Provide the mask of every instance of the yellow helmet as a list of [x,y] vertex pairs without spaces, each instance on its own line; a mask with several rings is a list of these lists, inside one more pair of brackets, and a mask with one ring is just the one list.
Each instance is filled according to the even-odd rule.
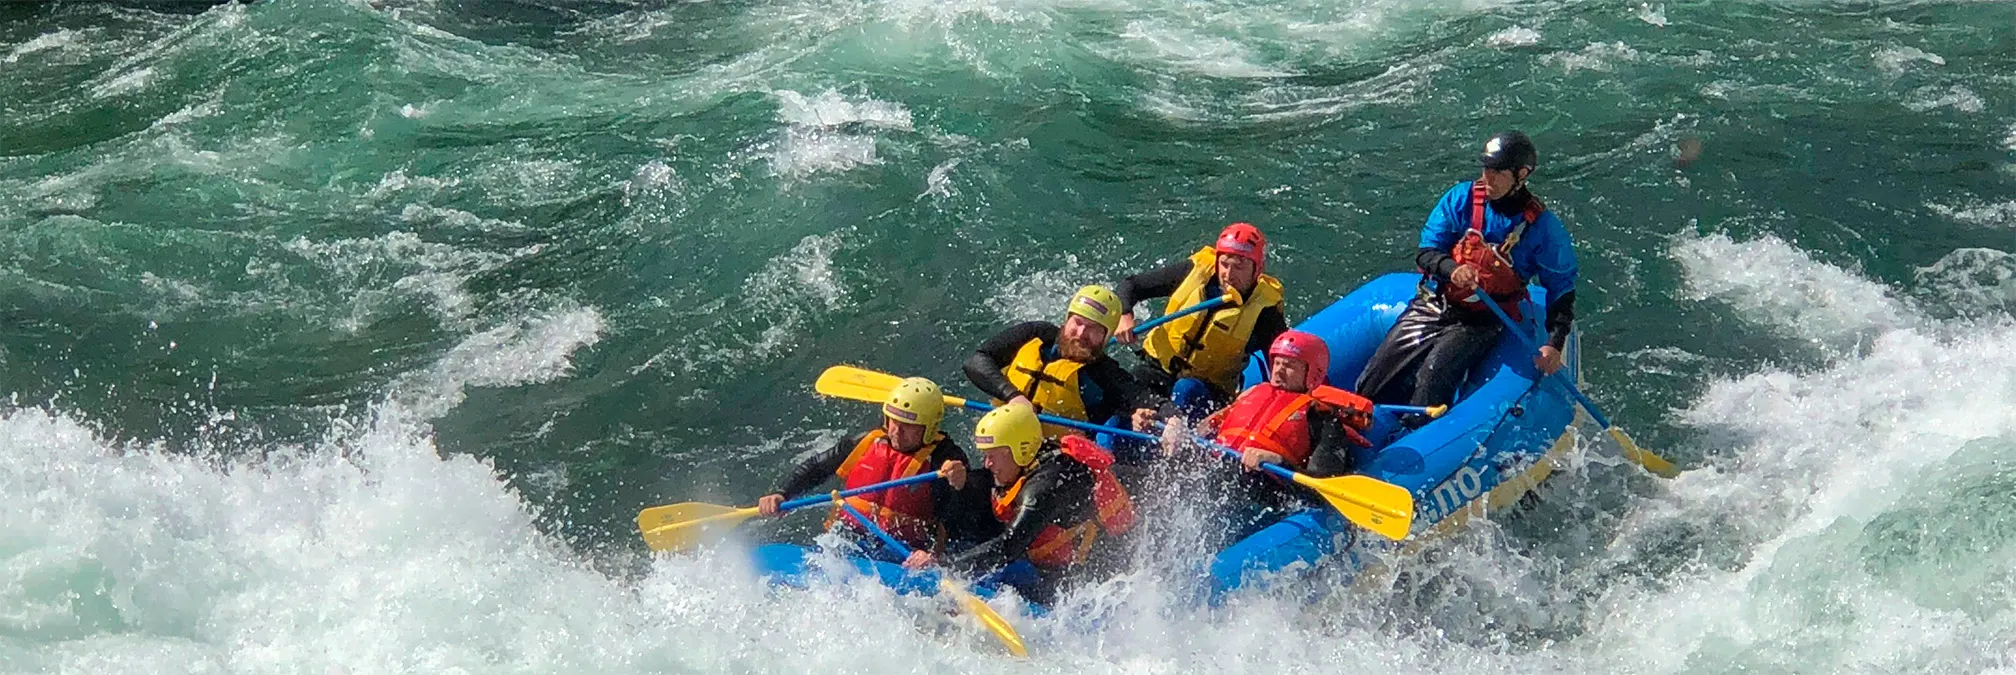
[[1034,463],[1039,449],[1043,441],[1043,429],[1034,409],[1026,404],[1007,404],[987,413],[977,422],[974,432],[975,449],[983,452],[993,448],[1006,448],[1010,450],[1017,465],[1026,467]]
[[1103,326],[1109,334],[1116,329],[1121,316],[1122,310],[1119,296],[1112,290],[1102,285],[1090,285],[1082,288],[1071,298],[1067,309],[1068,313],[1082,316]]
[[942,390],[935,382],[923,377],[911,377],[903,380],[889,392],[882,408],[885,417],[902,423],[917,424],[924,426],[924,439],[927,444],[937,435],[938,427],[944,416],[945,405]]

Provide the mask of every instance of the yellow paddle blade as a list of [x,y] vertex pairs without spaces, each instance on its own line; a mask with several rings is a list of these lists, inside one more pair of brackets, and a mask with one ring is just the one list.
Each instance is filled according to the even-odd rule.
[[[824,371],[815,383],[815,390],[822,395],[867,402],[880,403],[900,384],[903,378],[890,374],[856,367],[840,365],[830,367]],[[965,406],[968,400],[946,394],[943,399],[948,406]]]
[[1319,493],[1332,507],[1349,520],[1371,531],[1394,540],[1404,539],[1410,531],[1414,514],[1414,503],[1411,493],[1404,488],[1366,476],[1350,475],[1327,478],[1315,478],[1296,472],[1294,481]]
[[1449,406],[1447,405],[1439,405],[1426,408],[1425,412],[1428,417],[1433,418],[1439,418],[1448,410]]
[[946,578],[940,578],[940,591],[951,595],[962,610],[976,619],[989,631],[1016,657],[1027,657],[1027,651],[1021,638],[1011,625],[980,598],[961,587],[955,582]]
[[1632,438],[1618,427],[1613,426],[1608,429],[1611,436],[1619,443],[1622,455],[1655,475],[1668,479],[1677,477],[1680,472],[1675,465],[1653,453],[1640,448]]
[[815,383],[815,390],[822,395],[855,400],[881,403],[903,380],[895,375],[850,366],[836,365],[824,370]]
[[723,534],[759,513],[757,507],[736,508],[696,502],[689,502],[649,508],[640,512],[637,520],[640,533],[651,550],[681,552],[693,549]]

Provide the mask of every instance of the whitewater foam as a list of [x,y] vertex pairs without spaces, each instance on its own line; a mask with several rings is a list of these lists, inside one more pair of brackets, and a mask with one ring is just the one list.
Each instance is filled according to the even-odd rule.
[[385,198],[411,190],[421,192],[415,197],[430,197],[438,194],[447,188],[459,186],[462,180],[454,177],[412,176],[402,169],[392,171],[381,176],[380,181],[365,194],[367,198],[376,200]]
[[394,383],[388,398],[399,405],[394,410],[415,415],[420,420],[434,420],[461,403],[467,387],[506,387],[554,380],[571,373],[573,353],[600,341],[605,323],[598,309],[583,307],[563,307],[546,312],[517,317],[491,328],[466,337],[427,370],[404,376]]
[[1872,58],[1876,67],[1890,77],[1895,78],[1901,76],[1915,63],[1926,63],[1937,66],[1946,66],[1946,60],[1941,56],[1913,47],[1891,47],[1876,51]]
[[626,206],[639,204],[641,200],[659,201],[676,197],[685,191],[686,185],[675,170],[664,161],[654,159],[638,167],[623,185],[624,199]]
[[956,195],[957,191],[952,185],[951,174],[963,160],[955,157],[942,162],[933,168],[926,177],[926,187],[924,192],[919,194],[918,198],[930,197],[938,199],[948,199]]
[[1909,325],[1913,320],[1883,287],[1867,283],[1849,272],[1814,260],[1781,239],[1768,235],[1741,244],[1722,234],[1682,238],[1674,248],[1674,255],[1689,272],[1684,282],[1688,297],[1695,300],[1715,299],[1735,307],[1744,317],[1772,317],[1767,327],[1810,342],[1834,348],[1849,347],[1883,332]]
[[1305,119],[1330,119],[1354,110],[1383,105],[1403,105],[1417,100],[1424,90],[1432,90],[1433,78],[1446,69],[1441,64],[1423,61],[1415,61],[1397,65],[1370,78],[1342,85],[1317,87],[1290,85],[1275,85],[1241,96],[1238,102],[1245,112],[1244,119],[1250,121],[1271,121]]
[[2016,316],[2016,253],[1989,248],[1969,248],[1953,251],[1931,265],[1916,269],[1915,276],[1917,295],[1931,305],[1941,308],[1947,315],[1988,320]]
[[1486,38],[1486,43],[1492,46],[1501,48],[1512,47],[1524,47],[1538,44],[1542,40],[1542,35],[1539,31],[1523,26],[1514,26],[1494,33]]
[[472,181],[494,194],[509,195],[515,203],[526,204],[555,203],[568,201],[577,197],[584,191],[601,187],[584,184],[579,161],[571,159],[536,159],[515,158],[484,166],[471,177]]
[[[2016,453],[2016,326],[2004,320],[1950,331],[1887,300],[1895,291],[1818,262],[1773,237],[1742,243],[1709,236],[1675,246],[1691,287],[1725,289],[1714,298],[1748,309],[1779,293],[1827,310],[1794,311],[1787,303],[1738,315],[1767,328],[1799,334],[1818,321],[1832,330],[1874,335],[1863,354],[1840,355],[1819,371],[1766,371],[1715,383],[1681,415],[1713,444],[1713,469],[1694,472],[1671,484],[1662,508],[1633,510],[1615,548],[1656,550],[1677,532],[1692,531],[1702,541],[1701,566],[1658,583],[1615,587],[1608,592],[1599,640],[1634,669],[1664,672],[1683,670],[1847,670],[1957,672],[2010,666],[2011,609],[2001,600],[1959,604],[1927,590],[1960,572],[1965,595],[1981,593],[2006,600],[2016,583],[1999,561],[2016,554],[2016,541],[1998,513],[1950,513],[1955,486],[1988,482],[2008,491],[2008,478],[1976,473],[1980,460]],[[1937,538],[1972,537],[1977,546],[1965,553],[1909,543],[1929,535]],[[1837,301],[1855,298],[1887,308],[1873,316]],[[1833,297],[1815,296],[1814,278],[1824,279]],[[1946,522],[1917,520],[1927,512],[1949,512]],[[1723,255],[1698,255],[1706,247]]]
[[107,439],[73,417],[34,408],[0,413],[0,434],[10,449],[0,464],[0,546],[12,553],[0,562],[0,588],[0,629],[30,641],[0,645],[9,669],[55,672],[425,672],[529,667],[554,673],[621,663],[599,649],[551,639],[555,625],[620,626],[604,609],[622,603],[628,594],[533,528],[534,515],[486,461],[438,454],[421,419],[454,406],[463,386],[510,386],[563,376],[568,352],[593,342],[595,315],[578,312],[554,317],[541,327],[474,336],[414,379],[430,381],[382,403],[362,426],[336,425],[319,444],[257,448],[201,447],[194,453],[173,453],[156,444]]
[[2016,229],[2016,201],[1995,203],[1977,203],[1966,205],[1952,205],[1928,202],[1927,207],[1934,212],[1960,223],[1968,225]]
[[834,256],[846,242],[847,231],[803,237],[788,250],[767,260],[761,269],[742,281],[745,292],[731,297],[714,298],[696,313],[701,317],[712,317],[707,327],[697,329],[695,340],[678,342],[631,369],[633,373],[667,366],[673,375],[722,374],[785,355],[809,336],[808,326],[818,318],[848,306],[848,288],[834,264]]
[[1663,28],[1668,25],[1665,4],[1654,5],[1650,3],[1641,3],[1636,13],[1636,17],[1647,24]]
[[1275,77],[1291,75],[1294,71],[1262,64],[1249,46],[1233,39],[1205,34],[1158,20],[1138,20],[1129,22],[1116,36],[1125,48],[1124,55],[1141,63],[1209,77],[1234,79]]
[[859,167],[878,163],[876,131],[912,131],[911,113],[901,105],[866,97],[851,98],[831,89],[811,98],[795,91],[781,90],[772,93],[777,98],[779,120],[789,125],[767,153],[774,172],[789,179],[800,179],[817,174],[843,172]]
[[1942,108],[1951,108],[1959,112],[1978,113],[1984,110],[1985,102],[1979,95],[1963,85],[1951,85],[1947,86],[1928,86],[1915,89],[1908,94],[1903,102],[1905,107],[1916,112],[1927,112]]
[[[1092,268],[1090,263],[1082,261],[1074,254],[1064,254],[1061,265],[1027,274],[1017,275],[1005,281],[998,292],[990,295],[984,300],[986,307],[1005,323],[1038,320],[1060,322],[1064,305],[1079,288],[1091,284],[1110,284],[1111,275]],[[1010,267],[1020,269],[1031,261],[1019,261]]]
[[1620,41],[1606,43],[1600,42],[1590,43],[1577,52],[1559,52],[1547,55],[1542,61],[1557,64],[1565,72],[1571,74],[1577,71],[1610,72],[1619,64],[1638,60],[1641,54],[1635,49]]
[[408,204],[399,211],[399,219],[406,224],[423,228],[441,228],[471,231],[489,234],[520,234],[529,232],[531,228],[516,221],[487,218],[459,209],[427,206],[419,204]]
[[[479,251],[425,240],[414,232],[396,231],[370,238],[315,241],[300,236],[282,245],[283,250],[319,269],[335,281],[333,289],[322,281],[310,286],[296,284],[292,279],[300,273],[290,265],[248,265],[248,276],[267,282],[265,293],[341,294],[344,300],[313,303],[323,307],[348,306],[348,315],[331,315],[335,327],[348,331],[359,331],[384,312],[395,309],[403,298],[425,298],[427,309],[446,324],[466,327],[474,317],[475,300],[464,287],[469,276],[491,270],[513,259],[536,254],[542,246],[536,244],[508,252]],[[406,212],[419,220],[445,213],[416,209]]]
[[82,32],[68,29],[59,29],[52,32],[43,34],[20,44],[11,49],[5,57],[0,59],[0,63],[16,63],[26,56],[44,51],[65,49],[77,43]]

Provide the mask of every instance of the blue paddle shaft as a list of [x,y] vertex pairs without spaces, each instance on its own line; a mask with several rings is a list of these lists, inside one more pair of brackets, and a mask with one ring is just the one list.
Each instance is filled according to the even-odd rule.
[[[861,487],[839,492],[838,497],[843,498],[931,481],[940,477],[940,472],[933,472]],[[833,501],[834,495],[828,494],[809,496],[784,502],[778,506],[780,512],[788,511],[803,507],[826,504]]]
[[[1038,414],[1040,421],[1091,432],[1102,432],[1129,439],[1150,442],[1160,442],[1160,437],[1130,430],[1085,422],[1046,414]],[[1241,454],[1225,446],[1197,436],[1196,439],[1216,455],[1238,463]],[[1262,469],[1285,480],[1293,480],[1293,471],[1272,463],[1262,463]],[[977,411],[985,411],[994,410],[993,406],[969,400],[962,400],[962,406]]]
[[[1094,424],[1077,420],[1039,413],[1038,418],[1044,422],[1095,433],[1104,432],[1131,439],[1154,442],[1160,439],[1151,435],[1124,429]],[[984,412],[994,410],[994,406],[963,398],[960,403],[968,409]]]
[[843,502],[840,507],[860,526],[879,539],[894,552],[907,559],[912,553],[912,549],[907,546],[880,527],[854,507]]
[[[1043,422],[1096,433],[1108,433],[1125,438],[1158,443],[1160,437],[1125,429],[1101,425],[1039,413],[1038,418]],[[1380,410],[1402,413],[1414,413],[1427,414],[1427,408],[1420,406],[1382,405],[1374,406]],[[994,406],[966,399],[961,399],[962,406],[972,410],[983,412],[994,410]]]
[[[1142,323],[1134,327],[1131,332],[1137,336],[1142,335],[1163,324],[1173,320],[1199,312],[1211,310],[1226,304],[1227,299],[1224,295],[1216,298],[1209,299],[1188,307]],[[1111,337],[1108,341],[1108,347],[1117,344],[1117,337]]]
[[[1539,347],[1537,340],[1521,329],[1496,303],[1480,291],[1475,297],[1493,313],[1504,325],[1507,331],[1513,335],[1529,350],[1538,353]],[[1611,425],[1592,400],[1588,398],[1566,377],[1558,371],[1546,377],[1554,380],[1563,387],[1570,396],[1575,399],[1600,427],[1607,430]]]
[[[1242,453],[1197,435],[1195,439],[1214,454],[1236,464],[1242,462]],[[1285,481],[1293,482],[1295,472],[1287,468],[1274,463],[1262,463],[1259,468]]]

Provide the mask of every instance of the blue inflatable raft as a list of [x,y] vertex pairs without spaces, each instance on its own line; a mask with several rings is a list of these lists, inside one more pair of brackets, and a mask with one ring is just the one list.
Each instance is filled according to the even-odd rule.
[[[1328,508],[1315,507],[1293,514],[1226,548],[1213,558],[1208,568],[1211,597],[1215,601],[1238,589],[1296,581],[1319,564],[1348,582],[1379,556],[1453,529],[1472,516],[1511,506],[1553,472],[1556,460],[1574,445],[1567,431],[1575,416],[1574,404],[1558,386],[1537,386],[1532,352],[1507,335],[1469,374],[1457,402],[1438,419],[1408,432],[1393,413],[1379,412],[1367,437],[1376,444],[1356,457],[1361,473],[1408,489],[1415,499],[1416,519],[1405,543],[1365,535]],[[1296,327],[1324,339],[1332,351],[1328,382],[1346,387],[1353,383],[1417,290],[1418,274],[1396,273],[1375,278]],[[1537,300],[1525,307],[1523,331],[1538,336],[1544,309]],[[1577,341],[1571,339],[1565,354],[1567,375],[1579,372]],[[1244,372],[1247,387],[1264,378],[1258,358]],[[1533,288],[1532,297],[1545,298],[1544,290]]]
[[[1317,568],[1347,581],[1358,577],[1382,556],[1454,528],[1472,516],[1513,505],[1553,471],[1555,461],[1573,445],[1567,429],[1575,417],[1574,403],[1557,387],[1537,386],[1532,354],[1517,340],[1507,337],[1471,371],[1458,401],[1439,418],[1411,431],[1401,425],[1397,415],[1381,412],[1366,436],[1376,444],[1356,457],[1360,472],[1409,490],[1415,498],[1416,515],[1411,533],[1404,543],[1365,535],[1333,511],[1315,504],[1261,529],[1219,552],[1206,565],[1208,596],[1214,603],[1239,590],[1298,581]],[[1418,274],[1396,273],[1375,278],[1296,327],[1325,339],[1332,354],[1328,382],[1349,387],[1417,291]],[[756,570],[779,585],[804,586],[822,572],[809,562],[814,552],[794,544],[769,544],[756,549]],[[898,564],[849,557],[854,572],[873,578],[901,593],[935,593],[936,576],[905,572]],[[1524,331],[1537,336],[1543,309],[1536,304],[1527,306]],[[1257,355],[1244,373],[1247,387],[1264,378]],[[1574,339],[1566,352],[1568,374],[1579,372],[1579,356]],[[997,590],[982,582],[971,589],[983,597],[992,597]]]

